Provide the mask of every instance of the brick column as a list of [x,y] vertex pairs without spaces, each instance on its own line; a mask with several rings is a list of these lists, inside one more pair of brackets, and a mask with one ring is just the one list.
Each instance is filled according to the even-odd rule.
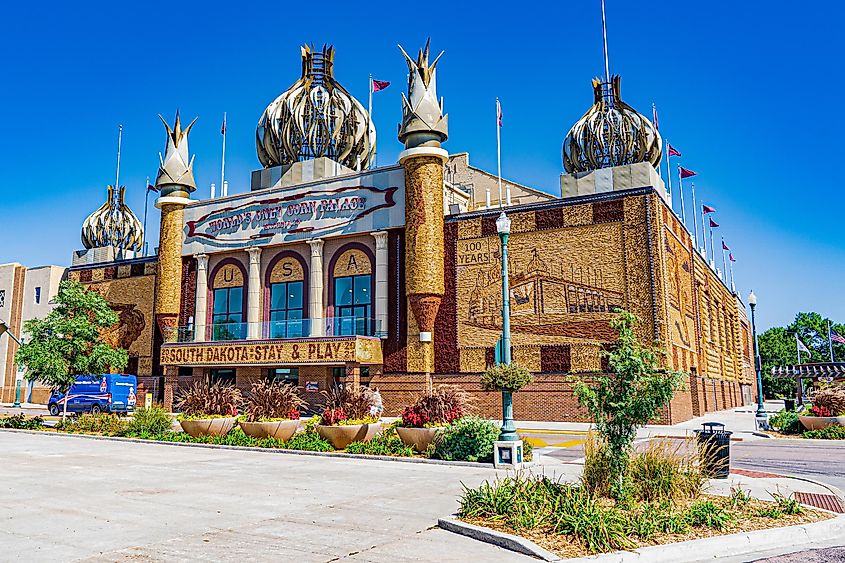
[[164,409],[172,413],[175,399],[178,393],[178,366],[164,366]]
[[347,363],[345,367],[345,371],[344,384],[352,387],[352,389],[358,389],[360,386],[360,364],[356,363]]
[[197,268],[196,291],[194,321],[194,340],[198,342],[203,342],[207,340],[207,308],[208,286],[208,255],[204,254],[199,254],[194,256],[197,263]]

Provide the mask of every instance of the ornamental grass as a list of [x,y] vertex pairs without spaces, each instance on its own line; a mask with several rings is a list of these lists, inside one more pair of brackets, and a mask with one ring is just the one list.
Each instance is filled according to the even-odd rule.
[[299,409],[306,404],[300,395],[296,386],[286,383],[262,381],[252,384],[246,399],[245,412],[247,422],[268,421],[286,419],[298,419],[300,415]]

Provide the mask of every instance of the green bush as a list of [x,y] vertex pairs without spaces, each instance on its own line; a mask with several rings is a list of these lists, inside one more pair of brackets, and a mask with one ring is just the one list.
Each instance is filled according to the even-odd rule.
[[584,489],[594,496],[606,496],[610,491],[611,457],[606,441],[599,435],[591,432],[587,437],[584,447],[584,466],[581,479],[581,484]]
[[126,434],[128,423],[115,414],[99,413],[101,414],[83,414],[77,417],[70,418],[59,422],[56,426],[57,430],[74,433],[86,433],[99,434],[107,436],[122,436]]
[[707,480],[700,462],[698,450],[681,441],[669,439],[655,439],[650,441],[644,450],[635,453],[630,460],[627,477],[631,488],[631,492],[637,499],[648,501],[687,498],[694,498],[700,495]]
[[321,438],[315,430],[311,429],[307,429],[294,435],[283,445],[284,449],[324,452],[330,452],[335,450],[331,443]]
[[172,423],[172,419],[169,413],[163,408],[159,406],[152,406],[148,408],[143,407],[136,410],[131,421],[127,424],[127,435],[137,436],[141,434],[153,435],[162,434],[171,430]]
[[0,418],[0,428],[36,430],[40,430],[44,427],[42,418],[38,416],[31,418],[26,418],[23,414],[13,415],[14,416]]
[[506,391],[515,392],[533,382],[533,378],[529,370],[521,366],[514,362],[507,364],[498,364],[487,369],[481,376],[481,385],[483,390],[488,391]]
[[438,435],[435,441],[434,457],[441,459],[453,461],[492,462],[494,444],[498,437],[500,431],[493,422],[473,416],[469,416],[458,420],[446,426]]
[[828,439],[841,440],[845,439],[845,426],[833,425],[820,429],[803,432],[803,438],[814,439]]
[[405,445],[392,428],[391,428],[376,436],[368,442],[354,442],[348,445],[345,451],[348,453],[357,454],[408,457],[413,457],[415,453],[413,448]]
[[724,530],[734,519],[733,514],[724,508],[716,505],[712,501],[706,500],[693,503],[687,510],[685,515],[687,520],[691,526],[700,527],[707,527],[719,530]]
[[783,409],[770,418],[770,425],[775,429],[784,434],[800,434],[803,428],[799,420],[799,416],[795,411],[790,411]]

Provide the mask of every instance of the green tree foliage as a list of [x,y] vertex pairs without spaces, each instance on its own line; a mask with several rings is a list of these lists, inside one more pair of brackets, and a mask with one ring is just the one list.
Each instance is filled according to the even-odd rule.
[[610,323],[619,335],[614,347],[607,355],[613,375],[599,375],[591,386],[579,380],[574,382],[574,390],[579,403],[586,409],[593,420],[599,433],[606,442],[611,482],[616,484],[613,494],[618,497],[624,495],[624,476],[627,470],[630,449],[636,436],[637,429],[655,418],[661,409],[667,405],[677,390],[682,388],[685,373],[661,369],[656,351],[641,344],[634,333],[637,317],[629,312],[623,312]]
[[65,281],[60,284],[54,308],[44,319],[33,319],[26,322],[23,327],[29,338],[19,349],[15,359],[17,365],[26,369],[26,379],[41,382],[66,394],[77,375],[105,373],[111,369],[123,370],[129,362],[127,350],[116,349],[102,339],[103,332],[118,323],[119,318],[100,294],[86,288],[78,282]]
[[[828,319],[815,312],[799,312],[791,324],[786,327],[773,327],[758,335],[759,351],[761,358],[764,392],[765,397],[772,398],[777,396],[794,397],[796,392],[796,382],[794,378],[775,378],[770,375],[773,367],[793,365],[799,363],[795,335],[807,346],[811,353],[809,358],[806,352],[801,352],[801,363],[826,362],[830,361],[830,351],[828,341]],[[845,362],[845,345],[833,342],[834,361]],[[831,326],[837,333],[845,335],[845,325],[833,322]]]

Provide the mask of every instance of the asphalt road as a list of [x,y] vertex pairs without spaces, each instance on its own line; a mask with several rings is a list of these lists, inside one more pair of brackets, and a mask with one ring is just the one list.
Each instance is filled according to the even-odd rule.
[[837,487],[845,492],[845,441],[798,439],[766,439],[744,442],[732,443],[732,467],[807,478]]

